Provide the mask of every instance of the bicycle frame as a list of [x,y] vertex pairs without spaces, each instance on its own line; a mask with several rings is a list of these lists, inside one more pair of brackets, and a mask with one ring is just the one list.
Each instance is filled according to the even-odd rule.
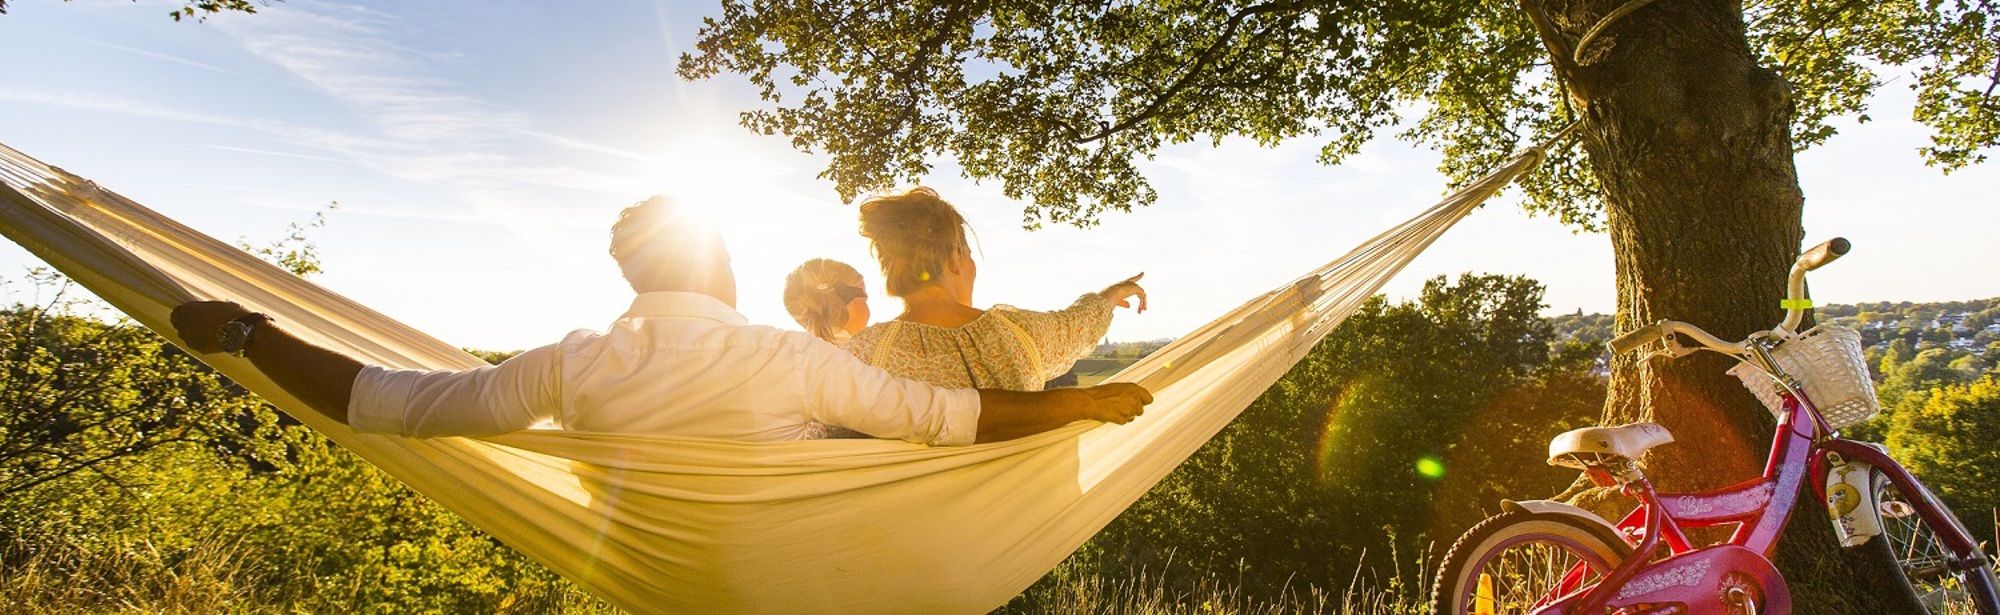
[[[1837,438],[1806,398],[1788,391],[1763,476],[1726,488],[1696,493],[1655,492],[1645,478],[1626,485],[1626,492],[1640,499],[1640,506],[1615,525],[1628,542],[1636,542],[1632,555],[1590,588],[1580,584],[1588,570],[1581,564],[1574,566],[1537,613],[1548,615],[1571,613],[1602,613],[1615,608],[1629,614],[1706,612],[1697,605],[1714,604],[1719,594],[1750,580],[1770,613],[1787,613],[1790,609],[1789,590],[1769,560],[1798,501],[1802,485],[1809,482],[1823,502],[1830,453],[1865,463],[1883,472],[1902,493],[1923,495],[1911,503],[1933,527],[1950,529],[1938,537],[1955,555],[1959,566],[1989,566],[1972,537],[1904,468],[1879,450],[1864,443]],[[1738,526],[1726,542],[1705,546],[1691,545],[1684,530],[1734,523]],[[1668,557],[1654,561],[1662,546],[1668,549]],[[1995,588],[1968,588],[1991,596]]]

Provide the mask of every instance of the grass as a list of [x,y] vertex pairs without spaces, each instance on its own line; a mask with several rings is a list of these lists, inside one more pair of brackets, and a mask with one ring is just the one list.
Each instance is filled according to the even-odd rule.
[[[95,550],[69,544],[11,544],[0,550],[0,615],[67,615],[81,613],[219,614],[268,614],[383,612],[382,605],[365,605],[357,587],[329,587],[309,579],[277,579],[268,571],[290,568],[275,566],[234,543],[216,541],[177,550],[158,549],[144,542],[113,550]],[[621,612],[571,585],[558,595],[503,601],[499,612],[609,615]]]
[[[377,612],[382,610],[359,602],[357,587],[328,587],[304,580],[288,589],[275,587],[268,570],[279,569],[234,544],[218,540],[179,550],[156,549],[146,542],[121,550],[93,550],[74,545],[9,545],[0,557],[0,613],[26,615],[89,613],[218,614],[264,614]],[[1405,585],[1392,578],[1390,590],[1369,589],[1360,570],[1347,590],[1336,592],[1310,586],[1275,600],[1247,595],[1232,584],[1209,576],[1187,587],[1172,588],[1164,578],[1141,573],[1123,577],[1070,569],[1065,579],[1042,590],[1031,605],[1019,600],[1006,611],[1017,614],[1078,615],[1401,615],[1419,612]],[[573,587],[562,596],[503,605],[503,612],[608,615],[621,612]]]
[[1130,578],[1090,576],[1064,584],[1035,606],[1011,611],[1015,613],[1042,615],[1272,615],[1289,614],[1312,615],[1401,615],[1421,612],[1425,608],[1409,596],[1366,588],[1353,588],[1337,594],[1315,586],[1274,599],[1247,596],[1237,588],[1211,577],[1201,579],[1195,586],[1184,590],[1170,590],[1144,575]]
[[1105,570],[1086,557],[1073,558],[998,612],[1008,615],[1333,615],[1414,615],[1426,612],[1432,562],[1418,558],[1408,570],[1392,552],[1391,560],[1399,565],[1384,578],[1380,571],[1359,564],[1342,588],[1291,580],[1275,595],[1245,592],[1239,583],[1215,572],[1177,580],[1145,570]]
[[[383,606],[363,604],[358,587],[328,587],[303,578],[292,584],[269,571],[298,569],[298,561],[282,567],[228,541],[209,541],[182,549],[160,549],[145,541],[114,549],[94,549],[72,544],[10,544],[0,549],[0,615],[27,615],[89,613],[222,614],[381,612]],[[1001,611],[1011,615],[1411,615],[1424,614],[1432,562],[1416,561],[1412,570],[1397,569],[1378,581],[1373,571],[1358,566],[1345,588],[1335,590],[1307,583],[1276,598],[1248,595],[1235,584],[1213,575],[1177,583],[1143,570],[1121,574],[1067,562],[1055,572],[1055,581],[1039,585]],[[555,594],[501,602],[499,612],[609,615],[621,612],[570,585]]]
[[142,543],[133,548],[98,553],[72,545],[38,545],[35,549],[14,545],[0,561],[0,602],[7,612],[22,614],[100,612],[198,613],[246,613],[283,612],[274,608],[249,607],[259,602],[254,583],[246,582],[257,562],[240,558],[229,545],[211,544],[169,554]]

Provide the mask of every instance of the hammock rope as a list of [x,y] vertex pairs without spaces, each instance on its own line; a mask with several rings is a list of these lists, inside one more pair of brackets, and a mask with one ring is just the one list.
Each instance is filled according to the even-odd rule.
[[[411,439],[357,433],[310,410],[239,358],[204,356],[219,371],[507,544],[623,609],[634,612],[973,613],[996,609],[1054,567],[1212,437],[1442,233],[1544,157],[1539,145],[1331,263],[1256,298],[1137,362],[1111,379],[1139,383],[1154,391],[1156,401],[1142,418],[1124,427],[1082,423],[1028,438],[992,444],[930,448],[890,441],[854,440],[750,444],[566,431],[529,431],[484,438]],[[194,299],[226,298],[273,315],[311,342],[392,368],[464,369],[485,363],[455,348],[73,175],[0,144],[0,231],[144,326],[181,345],[167,319],[172,307]]]

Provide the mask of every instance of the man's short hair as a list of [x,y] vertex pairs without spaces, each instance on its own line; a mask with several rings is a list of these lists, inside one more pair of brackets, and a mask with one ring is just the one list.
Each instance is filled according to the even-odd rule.
[[711,283],[728,273],[729,256],[718,229],[713,222],[664,196],[655,196],[623,210],[611,230],[610,254],[618,263],[625,277],[636,292],[686,291],[709,292]]

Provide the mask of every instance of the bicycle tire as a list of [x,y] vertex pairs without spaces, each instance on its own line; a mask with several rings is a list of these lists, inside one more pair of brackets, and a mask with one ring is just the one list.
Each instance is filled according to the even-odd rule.
[[[1902,584],[1910,593],[1914,603],[1924,609],[1926,615],[2000,615],[2000,605],[1993,604],[1992,597],[1996,587],[1994,570],[1989,566],[1955,571],[1943,562],[1956,555],[1937,539],[1938,530],[1922,517],[1887,476],[1877,469],[1871,477],[1877,505],[1874,510],[1883,533],[1863,547],[1880,550],[1903,570]],[[1953,513],[1933,496],[1932,500],[1940,502],[1939,512],[1951,519],[1950,523],[1961,524]],[[1928,495],[1929,489],[1918,482],[1915,487]]]
[[[1487,518],[1463,534],[1448,552],[1432,587],[1431,610],[1432,615],[1504,615],[1528,612],[1556,588],[1564,572],[1576,564],[1587,564],[1591,571],[1584,583],[1594,583],[1630,556],[1631,548],[1611,528],[1570,515],[1511,511]],[[1488,589],[1481,596],[1480,577],[1486,577]]]

